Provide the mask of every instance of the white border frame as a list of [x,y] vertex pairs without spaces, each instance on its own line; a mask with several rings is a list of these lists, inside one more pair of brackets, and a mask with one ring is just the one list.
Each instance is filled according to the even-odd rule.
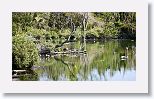
[[[1,82],[0,87],[0,91],[4,93],[148,93],[148,5],[147,3],[142,1],[138,2],[137,0],[112,0],[114,1],[109,0],[105,1],[101,0],[3,0],[5,1],[0,1],[0,31],[1,29],[0,43],[1,47],[0,52],[0,76]],[[136,12],[137,17],[136,26],[137,31],[136,32],[136,47],[137,45],[136,52],[136,81],[12,81],[12,40],[12,12],[36,12],[34,11],[41,12],[96,12]]]

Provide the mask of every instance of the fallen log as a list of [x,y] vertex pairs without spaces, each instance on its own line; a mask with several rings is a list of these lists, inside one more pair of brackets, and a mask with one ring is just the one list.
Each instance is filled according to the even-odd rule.
[[30,76],[32,74],[25,74],[23,75],[12,75],[12,78],[18,78],[24,76]]
[[88,52],[84,51],[68,51],[66,52],[51,52],[51,55],[58,54],[77,54],[82,53],[86,54]]
[[20,72],[21,73],[22,72],[26,72],[26,70],[13,70],[13,72]]

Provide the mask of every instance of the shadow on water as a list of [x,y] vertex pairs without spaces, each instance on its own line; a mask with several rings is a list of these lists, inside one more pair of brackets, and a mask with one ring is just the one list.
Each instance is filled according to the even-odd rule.
[[[136,43],[135,41],[127,40],[108,40],[110,41],[94,42],[86,42],[86,46],[87,54],[79,53],[81,54],[68,54],[52,56],[49,58],[41,59],[41,60],[38,64],[38,66],[33,67],[33,71],[31,76],[26,76],[20,77],[20,80],[37,80],[42,81],[40,80],[47,81],[135,81],[136,79]],[[81,43],[79,42],[72,42],[70,46],[71,49],[77,49],[81,47]]]

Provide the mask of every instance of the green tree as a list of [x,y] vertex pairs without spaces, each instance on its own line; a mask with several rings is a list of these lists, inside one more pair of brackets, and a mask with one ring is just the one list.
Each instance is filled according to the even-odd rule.
[[12,60],[13,69],[24,69],[32,67],[38,60],[38,51],[34,43],[32,43],[34,42],[30,40],[32,39],[24,34],[20,35],[22,34],[14,36],[13,37],[13,45]]

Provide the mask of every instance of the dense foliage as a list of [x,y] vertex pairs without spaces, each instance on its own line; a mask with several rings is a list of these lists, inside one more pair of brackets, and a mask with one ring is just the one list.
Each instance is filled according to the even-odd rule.
[[[65,12],[67,13],[59,12],[43,13],[39,12],[31,13],[21,13],[15,12],[17,13],[13,13],[13,35],[20,31],[24,31],[28,33],[29,29],[32,30],[41,29],[45,31],[49,36],[54,38],[55,37],[66,37],[72,31],[71,22],[72,21],[74,25],[75,30],[79,29],[80,30],[81,30],[83,18],[83,13],[71,13]],[[88,13],[89,15],[88,23],[87,27],[87,31],[89,35],[93,35],[97,37],[105,37],[118,38],[135,39],[136,25],[136,13],[134,12],[104,12],[100,13],[96,12],[94,13]],[[44,34],[38,33],[34,35],[42,35]],[[49,33],[46,32],[51,32]]]
[[15,35],[17,36],[13,36],[13,51],[12,55],[13,69],[28,68],[32,67],[37,61],[38,59],[38,52],[34,43],[33,42],[32,40],[31,42],[31,38],[25,35]]
[[136,37],[136,13],[132,12],[113,12],[115,13],[111,12],[105,12],[101,13],[94,13],[94,16],[100,20],[104,22],[103,33],[106,37],[116,38],[129,39],[135,39]]

